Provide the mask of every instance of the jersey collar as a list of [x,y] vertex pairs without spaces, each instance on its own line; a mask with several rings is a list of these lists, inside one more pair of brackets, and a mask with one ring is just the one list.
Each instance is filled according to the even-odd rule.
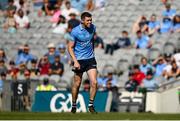
[[80,30],[83,31],[85,29],[82,25],[81,23],[80,25]]

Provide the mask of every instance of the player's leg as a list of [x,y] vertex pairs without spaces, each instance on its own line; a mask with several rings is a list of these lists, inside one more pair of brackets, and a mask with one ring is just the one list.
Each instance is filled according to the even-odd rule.
[[96,112],[94,108],[94,104],[93,106],[95,95],[96,95],[97,87],[97,69],[95,68],[91,68],[93,69],[89,69],[87,72],[89,79],[91,83],[90,90],[90,96],[89,103],[88,108],[89,106],[89,111],[93,113],[97,113]]
[[74,113],[76,112],[76,101],[78,96],[79,88],[81,84],[82,78],[83,73],[75,73],[74,76],[74,78],[72,86],[72,108],[71,112]]

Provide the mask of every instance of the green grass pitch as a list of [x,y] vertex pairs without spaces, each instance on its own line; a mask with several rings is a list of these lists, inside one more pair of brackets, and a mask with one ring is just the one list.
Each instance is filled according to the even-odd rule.
[[74,114],[68,113],[37,113],[19,112],[0,112],[0,120],[16,120],[20,119],[21,120],[180,120],[180,114],[161,114],[143,113],[100,113],[96,114],[84,113],[78,113]]

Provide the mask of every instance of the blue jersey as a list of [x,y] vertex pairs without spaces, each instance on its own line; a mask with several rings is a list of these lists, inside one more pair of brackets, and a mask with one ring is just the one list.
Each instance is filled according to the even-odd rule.
[[173,27],[173,25],[171,21],[167,21],[163,22],[160,29],[160,33],[165,33],[170,32],[170,31]]
[[92,43],[93,36],[96,30],[96,28],[92,23],[90,27],[91,28],[86,28],[86,29],[82,27],[82,24],[79,25],[73,29],[71,33],[72,38],[71,42],[72,40],[75,44],[74,50],[75,56],[78,59],[76,60],[81,60],[93,58],[94,56],[93,41]]
[[137,39],[135,44],[137,44],[135,45],[139,48],[147,48],[148,47],[148,43],[150,39],[148,36],[144,35],[142,35],[142,37]]
[[160,26],[160,22],[156,21],[152,22],[154,21],[150,21],[148,24],[148,26],[150,29],[154,29]]
[[149,91],[154,91],[158,86],[158,85],[157,81],[152,78],[153,79],[144,79],[143,82],[145,88]]
[[172,31],[175,31],[179,29],[180,29],[180,23],[178,23],[174,25],[172,29],[174,30]]
[[162,15],[165,17],[172,17],[176,14],[176,10],[175,9],[171,9],[168,11],[166,10],[162,12]]

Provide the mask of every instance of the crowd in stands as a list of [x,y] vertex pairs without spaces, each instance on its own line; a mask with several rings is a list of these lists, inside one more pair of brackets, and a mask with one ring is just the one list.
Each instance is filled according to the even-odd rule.
[[[71,40],[71,30],[75,27],[80,24],[80,15],[82,11],[90,11],[103,8],[105,4],[105,0],[69,0],[35,0],[31,1],[27,0],[4,0],[0,2],[0,14],[2,19],[1,22],[1,29],[5,34],[9,33],[12,34],[16,34],[20,30],[30,29],[32,24],[31,22],[30,13],[32,16],[32,12],[31,4],[33,4],[33,9],[37,11],[37,18],[47,17],[49,22],[53,28],[51,33],[64,36],[64,39],[68,41]],[[56,46],[53,41],[43,48],[47,48],[47,54],[45,50],[43,57],[37,57],[37,55],[32,54],[30,46],[28,44],[24,44],[20,45],[14,58],[12,57],[7,57],[4,49],[0,49],[0,72],[1,76],[0,85],[0,109],[2,108],[1,101],[3,94],[3,84],[5,80],[13,80],[10,85],[13,91],[13,83],[17,81],[24,81],[28,83],[28,92],[30,91],[31,87],[31,80],[39,80],[42,76],[42,81],[37,86],[35,90],[38,91],[49,91],[58,90],[57,83],[62,83],[59,85],[63,86],[64,65],[71,65],[71,60],[69,54],[67,53],[66,46],[67,43],[62,43]],[[24,101],[24,105],[27,110],[30,110],[29,93],[28,96],[23,96]],[[94,35],[94,39],[102,43],[102,39],[96,35]],[[103,46],[98,43],[94,46]],[[52,78],[56,82],[52,83]],[[68,87],[66,83],[66,88]]]
[[[179,13],[176,13],[176,9],[172,9],[171,6],[170,1],[162,1],[163,4],[165,9],[162,12],[160,17],[155,14],[153,12],[149,20],[144,15],[140,16],[134,24],[132,28],[132,33],[136,34],[136,40],[134,41],[131,40],[132,38],[128,36],[128,32],[124,30],[122,33],[121,37],[114,43],[110,43],[106,44],[105,50],[105,54],[108,54],[113,55],[114,51],[120,49],[118,48],[132,49],[130,48],[143,49],[150,49],[153,45],[154,44],[153,35],[156,34],[162,35],[163,34],[168,34],[179,33],[180,31],[180,17]],[[139,65],[130,65],[129,74],[129,79],[125,84],[125,89],[129,91],[136,91],[140,88],[146,88],[147,91],[155,91],[161,83],[155,78],[163,76],[162,80],[164,79],[173,80],[179,77],[180,75],[180,66],[178,65],[179,57],[179,50],[175,51],[177,52],[168,53],[164,53],[154,60],[148,60],[147,57],[142,57],[141,60],[141,64]],[[109,83],[110,82],[105,79],[110,77],[108,73],[104,80],[107,85],[103,86],[107,88]],[[111,84],[115,86],[118,85],[118,80],[116,80],[116,84],[113,83],[115,83],[115,79],[111,78]],[[101,78],[99,81],[101,85]]]
[[[36,79],[41,76],[47,76],[43,81],[41,85],[37,86],[36,90],[44,90],[48,91],[53,90],[58,90],[55,85],[49,83],[51,77],[59,80],[63,80],[63,76],[65,71],[64,65],[71,65],[71,60],[68,54],[66,49],[66,45],[71,38],[71,30],[75,27],[80,24],[79,17],[82,11],[92,11],[98,9],[104,9],[106,0],[33,0],[34,7],[37,11],[37,17],[49,16],[49,23],[51,23],[53,28],[52,33],[59,35],[63,35],[67,43],[63,43],[59,45],[56,45],[52,42],[47,45],[47,54],[45,51],[43,57],[38,57],[35,55],[31,54],[31,49],[28,44],[24,44],[19,46],[16,56],[14,60],[8,59],[4,50],[0,48],[0,72],[1,76],[0,85],[0,95],[2,98],[2,93],[3,81],[1,80],[6,80],[8,78],[15,80],[20,78],[31,79]],[[180,13],[176,13],[176,9],[171,8],[171,5],[168,0],[161,0],[165,8],[162,12],[161,16],[157,16],[154,12],[149,19],[143,15],[139,17],[132,27],[132,31],[130,32],[123,30],[121,35],[115,43],[110,43],[108,44],[104,43],[102,37],[98,36],[98,30],[94,36],[95,48],[103,49],[105,54],[113,55],[114,51],[116,51],[121,48],[129,49],[133,48],[138,49],[150,49],[153,44],[153,35],[158,34],[176,33],[180,33]],[[148,60],[147,57],[141,57],[141,65],[131,65],[129,69],[128,79],[124,86],[125,89],[129,91],[136,91],[141,88],[145,88],[149,91],[153,91],[157,89],[159,85],[159,83],[156,77],[161,76],[168,79],[176,78],[180,76],[180,54],[178,49],[175,53],[165,53],[154,60]],[[22,28],[27,29],[31,28],[30,19],[28,15],[32,13],[28,0],[2,0],[0,8],[0,14],[4,16],[4,20],[2,26],[4,32],[11,33],[15,33]],[[106,67],[103,69],[108,72],[104,75],[99,74],[98,81],[99,89],[104,90],[110,90],[114,87],[118,87],[118,82],[117,73],[112,68]],[[89,79],[83,82],[84,91],[89,91],[90,85]],[[134,33],[137,37],[133,43],[132,38],[129,33]],[[27,108],[29,104],[27,97],[25,97]]]

